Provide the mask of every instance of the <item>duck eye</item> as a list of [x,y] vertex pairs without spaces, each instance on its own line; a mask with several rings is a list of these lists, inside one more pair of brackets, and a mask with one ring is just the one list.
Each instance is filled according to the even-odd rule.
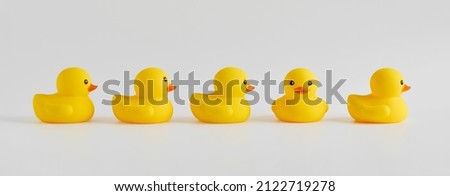
[[248,81],[247,83],[247,80],[244,80],[243,83],[245,85],[247,85]]
[[404,85],[404,81],[402,79],[400,82],[401,85]]
[[290,84],[292,87],[295,83],[292,79],[289,84]]
[[90,82],[86,79],[84,81],[85,86],[86,85]]
[[314,83],[312,81],[308,81],[308,85],[310,86]]
[[166,82],[168,81],[166,76],[165,78],[164,76],[163,81]]

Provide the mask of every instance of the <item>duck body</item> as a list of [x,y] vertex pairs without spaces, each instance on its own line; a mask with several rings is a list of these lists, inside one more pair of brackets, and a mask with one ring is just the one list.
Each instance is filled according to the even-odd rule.
[[[320,121],[324,116],[328,110],[328,104],[320,98],[317,98],[318,103],[311,104],[306,102],[302,99],[297,100],[293,100],[287,96],[283,96],[273,102],[272,106],[272,110],[277,118],[282,121],[289,122],[294,122],[303,123]],[[293,104],[289,104],[289,102],[294,102]]]
[[88,121],[93,117],[95,109],[93,103],[89,97],[89,93],[95,90],[97,86],[92,84],[89,74],[84,70],[77,67],[72,67],[63,70],[58,76],[57,81],[57,93],[53,94],[36,94],[33,98],[33,107],[36,117],[43,122],[50,123],[78,123]]
[[[190,107],[193,114],[199,121],[207,123],[238,123],[242,122],[247,121],[250,115],[251,111],[250,106],[246,100],[241,98],[225,98],[224,96],[216,95],[211,95],[198,93],[194,93],[190,99],[191,102]],[[214,101],[212,100],[216,100],[220,103],[210,103]],[[199,104],[191,104],[196,101]]]
[[347,103],[348,112],[356,122],[369,123],[396,123],[401,122],[407,118],[408,110],[406,103],[401,96],[404,92],[408,91],[411,87],[404,82],[402,74],[398,71],[392,68],[383,68],[376,71],[372,76],[370,80],[371,93],[367,95],[359,95],[353,94],[348,96]]
[[163,104],[153,104],[147,99],[143,97],[135,96],[129,96],[117,95],[112,98],[116,104],[112,105],[113,112],[116,118],[123,122],[130,123],[142,124],[155,123],[161,123],[169,121],[171,119],[173,112],[173,107],[170,101],[167,100],[167,103]]
[[349,95],[348,100],[347,107],[350,114],[355,121],[365,123],[397,123],[402,121],[407,118],[408,110],[406,103],[401,97],[391,97],[387,98],[370,95],[360,96],[362,95]]
[[140,71],[137,75],[134,84],[136,95],[132,96],[117,95],[113,96],[112,107],[113,112],[116,118],[121,121],[127,123],[146,124],[167,122],[171,119],[173,112],[173,107],[171,103],[168,99],[168,92],[175,90],[175,86],[170,84],[167,74],[161,69],[154,67],[149,67]]
[[248,102],[245,98],[246,93],[254,89],[254,87],[248,83],[248,77],[244,71],[236,67],[225,67],[217,72],[214,78],[213,82],[215,90],[211,93],[207,94],[197,93],[192,94],[190,98],[190,108],[193,115],[200,121],[206,123],[240,123],[248,120],[251,112],[250,104]]
[[316,94],[318,87],[318,80],[314,73],[305,68],[295,68],[286,75],[284,81],[284,95],[272,103],[272,110],[276,117],[281,121],[287,122],[304,123],[320,121],[328,110],[328,104],[320,98],[316,96]]
[[44,122],[51,123],[76,123],[89,121],[93,117],[94,111],[94,104],[88,96],[65,96],[56,94],[50,95],[40,94],[36,94],[33,99],[33,105],[35,114],[37,118]]

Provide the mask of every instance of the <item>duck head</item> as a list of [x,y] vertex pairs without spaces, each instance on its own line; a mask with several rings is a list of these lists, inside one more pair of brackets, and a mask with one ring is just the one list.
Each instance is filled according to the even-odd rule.
[[232,97],[244,97],[247,92],[254,90],[255,87],[249,84],[247,74],[242,70],[236,67],[226,67],[217,72],[214,78],[214,87],[216,92],[220,94]]
[[65,69],[58,75],[57,82],[57,88],[58,94],[73,96],[85,96],[96,89],[97,87],[96,85],[92,84],[90,75],[84,70],[80,68],[76,67],[73,67]]
[[370,82],[371,90],[373,95],[381,97],[397,97],[401,96],[402,93],[408,91],[411,87],[406,84],[401,73],[398,71],[392,68],[384,68],[377,70],[372,76]]
[[313,73],[309,70],[305,68],[297,68],[292,70],[285,76],[284,85],[285,96],[293,98],[292,97],[300,95],[306,95],[310,97],[316,96],[317,88],[318,90],[317,83],[317,78],[314,73]]
[[149,67],[144,69],[138,73],[134,81],[134,86],[136,94],[141,97],[146,97],[161,98],[167,96],[168,92],[174,91],[176,87],[174,85],[170,84],[170,80],[167,74],[161,69],[153,67]]

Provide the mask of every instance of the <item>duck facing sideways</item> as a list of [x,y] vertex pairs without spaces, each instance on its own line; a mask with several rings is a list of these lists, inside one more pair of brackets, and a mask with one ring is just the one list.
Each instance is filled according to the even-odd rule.
[[250,85],[248,81],[248,77],[246,73],[240,69],[235,67],[227,67],[222,69],[215,75],[213,83],[214,85],[214,91],[209,94],[194,93],[190,98],[190,107],[193,114],[199,121],[207,123],[237,123],[246,121],[250,115],[250,106],[248,102],[245,98],[246,93],[253,90],[254,86]]
[[173,91],[176,87],[170,84],[170,81],[166,73],[161,69],[153,67],[144,69],[138,73],[134,81],[134,85],[136,96],[115,95],[113,98],[112,105],[113,112],[116,118],[122,122],[143,124],[167,122],[171,119],[173,112],[173,107],[168,97],[168,92]]
[[33,106],[35,114],[42,122],[51,123],[76,123],[88,121],[92,118],[95,109],[93,103],[89,97],[88,94],[98,87],[91,83],[91,78],[85,70],[77,67],[72,67],[64,70],[60,73],[57,79],[57,93],[49,95],[41,94],[36,94],[33,99]]
[[350,114],[357,122],[370,123],[397,123],[402,121],[407,117],[408,111],[407,105],[401,96],[402,93],[407,91],[411,88],[404,81],[402,74],[397,70],[390,68],[382,68],[375,72],[372,76],[370,81],[370,85],[372,93],[368,95],[349,95],[347,103],[348,110]]
[[328,106],[327,103],[316,95],[317,89],[317,78],[310,70],[303,68],[292,69],[285,77],[284,84],[284,93],[286,94],[272,103],[272,110],[277,118],[281,121],[290,122],[299,122],[299,123],[320,121],[328,110]]

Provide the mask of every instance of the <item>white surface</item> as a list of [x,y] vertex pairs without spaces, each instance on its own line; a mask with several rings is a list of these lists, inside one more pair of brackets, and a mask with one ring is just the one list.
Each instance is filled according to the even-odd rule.
[[[8,1],[0,0],[0,55],[2,94],[0,98],[0,175],[450,175],[450,152],[448,114],[447,68],[450,62],[450,17],[448,1],[245,1],[78,1],[74,2],[48,1]],[[263,101],[252,107],[252,116],[247,123],[228,125],[208,125],[199,123],[190,115],[189,106],[175,104],[173,120],[169,123],[154,125],[130,125],[117,122],[108,106],[101,105],[101,100],[111,98],[100,90],[91,94],[97,111],[92,122],[72,125],[50,125],[41,123],[34,117],[31,104],[33,93],[54,93],[56,76],[64,67],[78,64],[89,71],[95,83],[100,84],[109,79],[123,80],[123,71],[128,70],[134,75],[149,64],[161,67],[171,74],[180,71],[182,78],[187,78],[187,73],[195,69],[198,80],[204,81],[212,78],[216,71],[225,65],[241,66],[251,78],[261,80],[267,71],[271,71],[273,79],[281,80],[289,70],[298,66],[308,67],[324,81],[327,68],[333,70],[334,81],[343,78],[348,79],[340,91],[345,98],[350,92],[369,93],[369,75],[382,66],[389,65],[401,70],[407,83],[414,88],[403,96],[410,107],[410,116],[404,123],[389,125],[353,124],[344,106],[334,100],[323,122],[308,124],[287,124],[276,121],[270,110],[270,106]],[[187,89],[180,87],[181,98],[188,98]],[[275,86],[270,93],[274,99],[278,95]],[[263,90],[260,86],[257,90],[263,96]],[[324,87],[319,92],[324,96]]]

